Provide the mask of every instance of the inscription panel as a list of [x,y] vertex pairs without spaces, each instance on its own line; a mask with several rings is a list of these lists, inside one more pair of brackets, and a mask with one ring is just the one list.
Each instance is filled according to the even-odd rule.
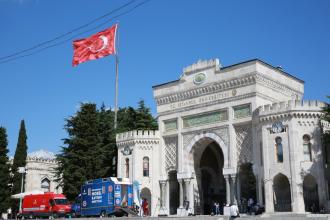
[[242,118],[246,117],[251,116],[251,106],[250,104],[246,104],[246,105],[237,106],[233,108],[234,110],[234,118]]
[[221,111],[205,113],[206,114],[196,115],[190,116],[183,118],[183,128],[187,128],[199,126],[203,125],[210,124],[222,121],[228,120],[228,114],[227,110],[221,110]]
[[166,132],[171,131],[177,130],[177,119],[172,120],[164,121],[164,127]]
[[205,96],[195,98],[183,101],[177,102],[172,103],[168,105],[167,110],[173,110],[188,107],[200,104],[211,102],[236,96],[237,92],[235,89],[229,91],[221,92]]

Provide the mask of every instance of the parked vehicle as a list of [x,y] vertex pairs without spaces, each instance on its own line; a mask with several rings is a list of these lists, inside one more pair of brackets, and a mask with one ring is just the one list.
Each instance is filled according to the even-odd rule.
[[82,216],[86,217],[93,216],[98,216],[102,217],[107,216],[112,216],[135,215],[135,212],[133,210],[133,187],[128,178],[119,178],[112,177],[108,178],[104,178],[87,181],[84,185],[81,186],[81,190],[80,195],[76,198],[75,202],[72,206],[72,216]]
[[54,218],[59,217],[63,217],[67,216],[71,214],[71,207],[66,198],[63,194],[58,194],[51,192],[46,192],[41,194],[28,195],[24,196],[22,203],[22,211],[18,214],[18,218],[27,218],[46,217],[50,217]]

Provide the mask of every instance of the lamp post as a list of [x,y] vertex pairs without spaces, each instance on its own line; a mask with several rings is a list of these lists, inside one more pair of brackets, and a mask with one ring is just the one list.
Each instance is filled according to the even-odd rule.
[[25,167],[18,167],[18,173],[21,173],[22,174],[21,181],[21,193],[19,207],[19,212],[23,211],[22,210],[22,195],[23,191],[24,177],[25,171],[26,173]]

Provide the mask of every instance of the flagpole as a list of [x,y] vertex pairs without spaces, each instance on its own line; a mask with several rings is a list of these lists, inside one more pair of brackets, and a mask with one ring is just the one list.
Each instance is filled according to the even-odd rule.
[[118,104],[118,55],[116,55],[116,72],[115,87],[115,109],[114,124],[114,128],[116,131],[117,127],[117,120]]
[[116,46],[116,54],[115,59],[116,65],[116,69],[115,86],[115,107],[114,124],[114,130],[118,129],[117,128],[117,120],[118,104],[118,65],[119,61],[118,56],[118,49],[117,45],[119,44],[119,22],[117,27],[116,34],[116,40],[117,42],[115,46]]

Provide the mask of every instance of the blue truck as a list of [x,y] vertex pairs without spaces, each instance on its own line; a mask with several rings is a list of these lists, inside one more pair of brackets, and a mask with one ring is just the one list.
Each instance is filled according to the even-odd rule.
[[71,206],[72,211],[72,215],[77,217],[82,216],[80,217],[98,216],[102,217],[109,216],[122,216],[135,215],[133,203],[133,186],[127,178],[122,178],[111,177],[107,178],[102,178],[88,181],[83,185],[81,186],[81,190],[80,195],[76,198],[75,203]]

